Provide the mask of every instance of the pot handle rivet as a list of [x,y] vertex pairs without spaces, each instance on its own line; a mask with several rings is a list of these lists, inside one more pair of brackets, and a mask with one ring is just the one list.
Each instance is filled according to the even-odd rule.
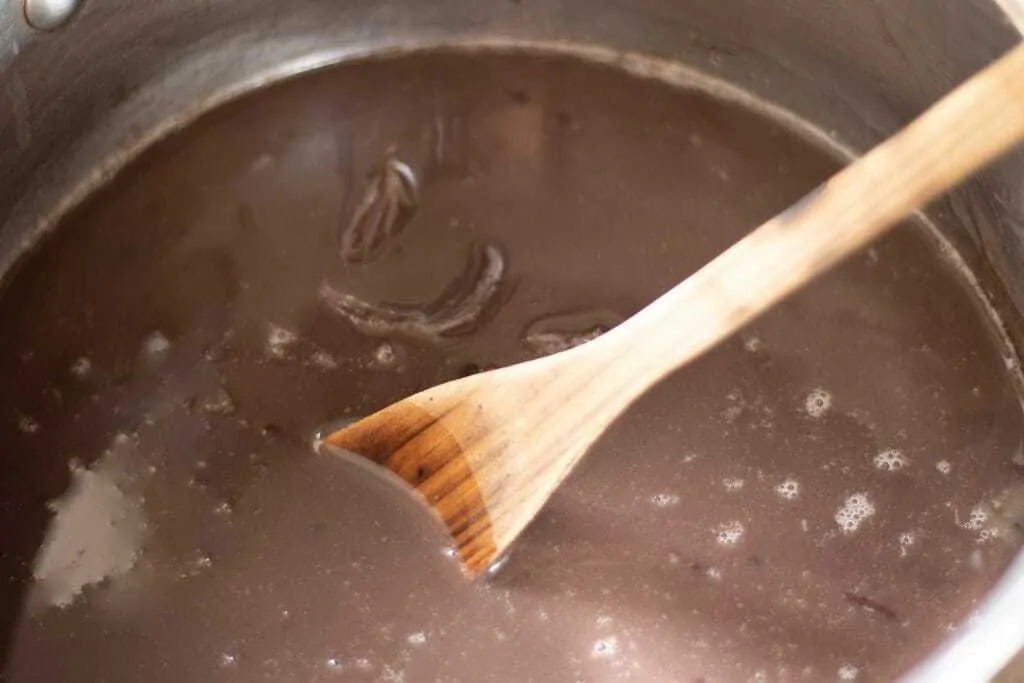
[[24,16],[26,21],[32,28],[43,31],[48,31],[56,29],[63,25],[74,13],[80,4],[81,0],[24,0]]

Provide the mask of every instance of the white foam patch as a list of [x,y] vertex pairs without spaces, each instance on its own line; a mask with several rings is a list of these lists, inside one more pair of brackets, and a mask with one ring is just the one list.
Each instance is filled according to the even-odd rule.
[[878,453],[874,458],[874,464],[876,468],[882,471],[897,471],[905,468],[907,464],[907,460],[903,453],[899,449],[893,448],[888,448]]
[[748,336],[744,338],[744,347],[748,352],[755,353],[759,351],[763,348],[763,340],[757,336]]
[[835,514],[834,519],[843,532],[848,534],[856,532],[864,521],[874,515],[876,511],[875,507],[866,494],[862,493],[857,493],[848,497],[844,503]]
[[903,557],[907,556],[909,549],[917,543],[917,538],[915,533],[911,532],[905,532],[899,535],[898,541],[900,550],[899,551],[899,555]]
[[421,646],[425,644],[427,639],[424,632],[421,631],[412,633],[407,636],[406,640],[410,645],[417,646]]
[[332,354],[322,349],[320,349],[311,354],[309,359],[312,364],[325,370],[333,370],[338,368],[339,364]]
[[281,359],[286,359],[292,356],[292,349],[299,340],[298,335],[292,331],[278,325],[271,323],[268,327],[268,333],[265,346],[267,354],[274,358]]
[[201,409],[205,412],[226,415],[231,415],[234,411],[234,403],[232,398],[228,392],[223,388],[219,388],[216,392],[204,399]]
[[112,451],[108,451],[90,470],[73,465],[71,484],[66,493],[48,505],[55,515],[51,521],[41,550],[36,559],[33,575],[45,604],[61,607],[71,604],[85,587],[127,574],[137,561],[147,529],[140,503],[124,493],[117,485],[121,475],[113,460]]
[[745,530],[741,522],[737,521],[732,521],[719,525],[715,530],[717,543],[724,546],[730,546],[735,545],[740,542],[744,534]]
[[664,492],[653,495],[650,499],[650,502],[655,506],[659,508],[664,508],[674,506],[679,504],[681,500],[680,496],[676,494]]
[[144,353],[151,358],[158,359],[164,356],[169,350],[171,345],[168,339],[159,331],[155,331],[144,341],[143,348]]
[[979,530],[983,528],[989,517],[988,513],[982,506],[977,506],[972,509],[967,520],[961,524],[962,527],[969,530]]
[[979,543],[984,543],[992,539],[999,537],[1000,533],[999,529],[995,528],[982,529],[979,534],[977,539]]
[[989,507],[980,503],[971,510],[967,519],[962,522],[957,521],[960,527],[971,531],[978,532],[977,539],[978,543],[983,543],[1000,536],[1000,529],[989,525],[992,515]]
[[17,417],[18,430],[26,434],[37,434],[40,430],[40,424],[33,418],[27,415],[18,412]]
[[800,483],[796,480],[791,478],[783,481],[775,486],[775,492],[782,498],[788,500],[794,500],[799,496],[800,488]]
[[744,479],[734,478],[723,479],[723,485],[728,492],[738,492],[744,487],[745,483]]
[[394,347],[389,343],[386,342],[379,345],[374,351],[374,363],[380,366],[387,367],[393,366],[396,361],[397,356]]
[[733,422],[741,416],[744,410],[743,405],[737,404],[724,409],[721,413],[722,418],[727,422]]
[[935,465],[938,472],[944,475],[949,475],[952,470],[952,465],[949,461],[945,460],[939,460]]
[[847,681],[852,681],[857,679],[859,675],[859,668],[851,664],[843,664],[838,671],[838,676],[840,680]]
[[822,417],[831,409],[833,402],[833,397],[829,392],[821,388],[817,388],[808,395],[805,400],[805,411],[812,417],[817,419]]
[[80,357],[73,362],[70,368],[70,373],[79,380],[84,379],[90,375],[92,371],[92,363],[90,359],[86,357]]

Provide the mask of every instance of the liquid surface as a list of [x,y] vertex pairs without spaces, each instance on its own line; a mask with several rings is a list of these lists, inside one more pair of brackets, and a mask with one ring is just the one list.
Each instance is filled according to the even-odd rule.
[[772,123],[704,97],[585,64],[541,58],[449,55],[344,66],[281,85],[221,109],[151,151],[69,218],[23,267],[0,297],[0,359],[0,432],[6,475],[0,479],[7,679],[15,683],[115,681],[888,681],[948,636],[995,580],[1021,542],[1022,419],[1001,349],[967,290],[920,233],[906,226],[813,285],[643,398],[601,441],[489,581],[466,585],[429,517],[390,483],[308,449],[310,435],[327,420],[363,415],[432,383],[580,344],[624,319],[836,170],[831,158]]

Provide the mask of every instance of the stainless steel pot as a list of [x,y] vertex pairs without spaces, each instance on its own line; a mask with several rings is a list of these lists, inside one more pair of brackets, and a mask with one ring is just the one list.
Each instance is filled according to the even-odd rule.
[[[276,79],[361,54],[452,44],[506,44],[559,52],[573,52],[638,69],[694,69],[816,132],[835,147],[856,155],[892,132],[950,88],[1003,52],[1021,37],[1012,20],[1024,16],[1024,5],[1008,0],[1002,8],[989,0],[904,0],[824,3],[814,0],[767,3],[744,0],[643,0],[627,3],[605,0],[446,0],[429,4],[395,0],[223,1],[169,0],[142,4],[128,0],[10,0],[0,8],[0,280],[11,271],[20,256],[67,211],[146,146],[227,99]],[[1024,197],[1019,188],[1024,172],[1024,154],[1016,154],[929,209],[926,215],[959,251],[1018,349],[1024,342]],[[967,625],[905,680],[918,682],[987,680],[1024,644],[1024,559],[1021,555]],[[11,622],[17,606],[4,603],[2,621]]]

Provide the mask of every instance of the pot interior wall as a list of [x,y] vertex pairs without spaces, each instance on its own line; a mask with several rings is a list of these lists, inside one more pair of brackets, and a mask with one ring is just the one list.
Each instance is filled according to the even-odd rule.
[[[207,3],[178,0],[140,10],[127,1],[87,0],[67,26],[51,33],[33,33],[24,23],[18,2],[0,8],[1,69],[0,137],[6,144],[0,163],[0,268],[9,265],[37,229],[51,225],[55,206],[82,199],[84,184],[94,184],[152,137],[188,119],[218,100],[282,71],[299,70],[355,52],[393,46],[485,39],[597,45],[624,56],[634,51],[681,62],[785,107],[856,151],[870,146],[1011,45],[1018,34],[991,1],[975,0],[938,7],[927,0],[823,4],[807,0],[786,3],[784,9],[744,0],[715,3],[650,0],[626,5],[565,0],[551,3],[451,1],[436,3],[314,1],[295,6],[269,1]],[[992,290],[1006,289],[1019,310],[1024,299],[1015,281],[1024,252],[1014,231],[1019,199],[1013,191],[1017,157],[982,178],[939,209],[940,222],[978,271],[989,265],[1003,283]]]

